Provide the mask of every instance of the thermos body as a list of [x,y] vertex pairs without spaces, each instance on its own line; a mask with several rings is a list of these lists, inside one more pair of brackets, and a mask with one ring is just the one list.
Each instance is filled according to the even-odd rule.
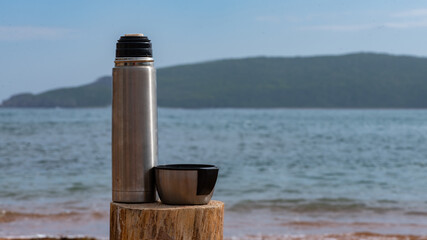
[[158,153],[157,128],[156,71],[153,65],[153,61],[151,57],[116,57],[115,66],[113,69],[113,92],[112,115],[112,199],[116,202],[133,203],[152,202],[156,201],[154,172],[154,168],[157,164],[157,159]]

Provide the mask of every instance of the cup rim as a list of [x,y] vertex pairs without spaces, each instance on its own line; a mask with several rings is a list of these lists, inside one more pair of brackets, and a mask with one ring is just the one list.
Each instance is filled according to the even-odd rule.
[[214,165],[204,164],[168,164],[164,165],[159,165],[154,167],[155,169],[164,170],[206,170],[216,170],[219,168]]

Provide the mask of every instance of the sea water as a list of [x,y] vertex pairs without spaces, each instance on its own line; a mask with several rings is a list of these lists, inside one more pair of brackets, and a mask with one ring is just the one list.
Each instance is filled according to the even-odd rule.
[[[159,148],[159,164],[182,163],[214,164],[221,168],[213,199],[224,201],[226,205],[225,231],[226,235],[269,232],[278,233],[337,232],[371,231],[427,234],[427,110],[327,110],[305,109],[210,109],[193,110],[159,108],[158,122]],[[0,236],[10,236],[43,234],[58,235],[89,235],[99,237],[108,237],[108,217],[111,198],[111,108],[96,108],[92,109],[0,109]]]

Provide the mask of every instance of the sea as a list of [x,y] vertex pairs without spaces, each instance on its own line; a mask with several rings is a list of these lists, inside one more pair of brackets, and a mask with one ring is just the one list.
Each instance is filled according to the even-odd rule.
[[[158,117],[159,164],[186,163],[214,164],[220,169],[213,199],[223,201],[225,205],[224,236],[229,237],[241,237],[260,234],[291,235],[368,232],[390,234],[404,234],[427,235],[427,110],[364,109],[356,110],[333,109],[179,109],[159,108]],[[4,109],[0,110],[0,237],[33,236],[91,236],[108,240],[109,230],[109,206],[111,198],[111,108],[65,109]]]

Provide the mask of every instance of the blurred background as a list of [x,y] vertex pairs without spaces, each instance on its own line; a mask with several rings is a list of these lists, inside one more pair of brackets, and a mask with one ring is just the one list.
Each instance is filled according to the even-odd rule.
[[225,236],[247,239],[248,235],[277,237],[370,232],[377,234],[427,235],[427,181],[425,174],[427,167],[427,54],[427,3],[423,1],[392,1],[346,2],[334,0],[320,1],[217,1],[213,2],[137,1],[18,1],[0,2],[0,145],[0,237],[50,235],[108,237],[108,217],[111,198],[111,76],[115,53],[115,43],[124,33],[143,33],[151,39],[158,76],[159,130],[159,163],[203,163],[219,165],[221,171],[213,198],[226,203]]
[[2,53],[0,59],[2,69],[1,73],[0,99],[4,100],[13,94],[23,92],[37,93],[56,87],[73,86],[90,82],[103,75],[110,75],[114,57],[115,41],[124,33],[141,32],[149,36],[153,43],[156,66],[161,67],[212,60],[260,56],[303,56],[340,54],[358,52],[377,52],[423,56],[427,54],[424,41],[426,34],[424,30],[427,26],[427,11],[424,1],[391,1],[347,2],[329,0],[320,2],[316,1],[231,1],[202,2],[194,1],[179,2],[169,1],[128,1],[124,4],[111,1],[17,1],[11,2],[2,1],[0,7],[0,37]]

